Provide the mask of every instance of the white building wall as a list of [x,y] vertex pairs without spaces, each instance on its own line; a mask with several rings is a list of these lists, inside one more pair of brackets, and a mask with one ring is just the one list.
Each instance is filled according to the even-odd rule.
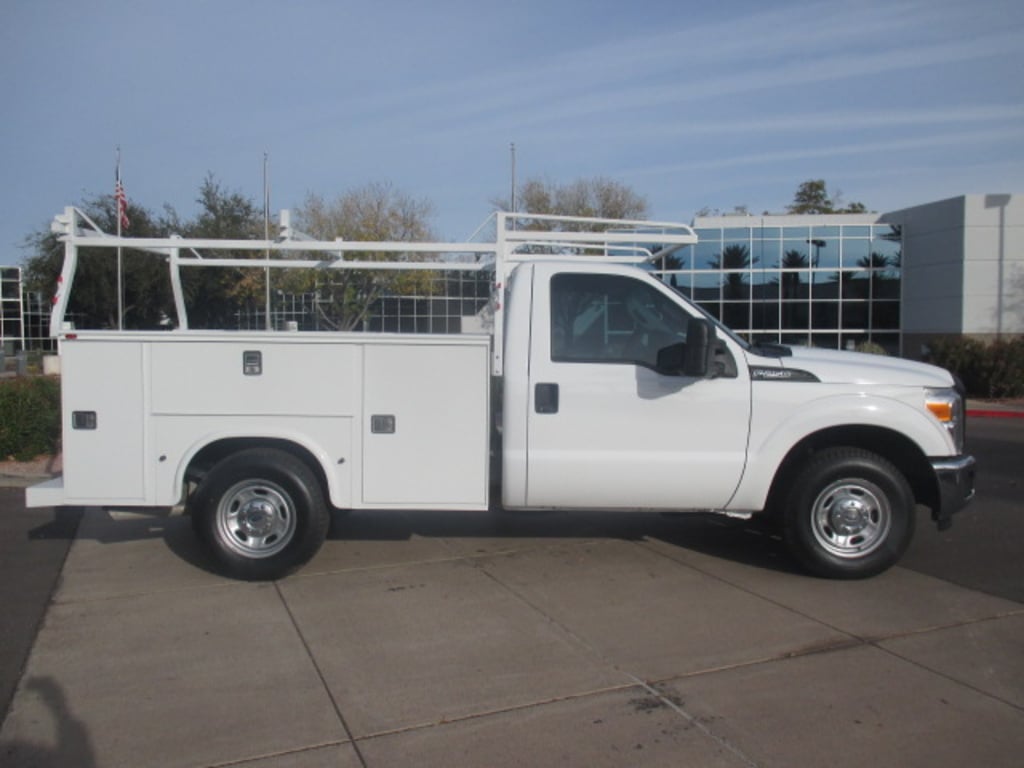
[[903,234],[902,271],[901,324],[904,335],[957,334],[963,332],[964,303],[964,198],[960,197],[906,209],[883,215],[881,220],[901,225]]
[[881,219],[902,225],[903,235],[902,331],[907,355],[917,356],[932,337],[963,334],[989,340],[1005,335],[1024,335],[1024,195],[987,194],[962,196],[885,214]]
[[963,331],[967,334],[985,335],[1024,334],[1024,196],[1004,194],[968,195],[965,199],[964,256],[964,296]]

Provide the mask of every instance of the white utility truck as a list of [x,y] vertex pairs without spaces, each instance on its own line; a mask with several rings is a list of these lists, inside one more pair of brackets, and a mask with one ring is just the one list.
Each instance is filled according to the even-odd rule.
[[[964,452],[964,400],[951,374],[936,367],[889,357],[743,341],[653,274],[651,262],[697,241],[691,228],[678,224],[498,214],[491,242],[442,243],[311,241],[293,234],[282,216],[282,237],[265,241],[118,238],[103,233],[71,207],[54,220],[66,251],[52,323],[60,342],[63,398],[63,476],[27,490],[28,506],[186,507],[196,531],[229,575],[250,579],[278,578],[312,559],[324,540],[332,510],[489,510],[494,487],[505,510],[711,511],[742,518],[761,514],[778,525],[796,558],[814,574],[840,578],[870,577],[897,563],[915,532],[915,505],[926,505],[941,530],[973,496],[974,459]],[[453,334],[198,330],[190,327],[181,277],[182,269],[264,268],[268,287],[276,269],[493,271],[492,298],[482,332]],[[165,331],[76,330],[64,320],[81,248],[129,248],[167,259],[177,316]]]

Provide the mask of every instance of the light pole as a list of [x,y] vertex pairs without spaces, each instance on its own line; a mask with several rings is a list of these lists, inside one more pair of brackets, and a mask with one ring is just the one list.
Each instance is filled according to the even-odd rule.
[[511,176],[510,214],[512,212],[512,229],[516,229],[516,220],[514,216],[516,212],[516,147],[514,141],[510,146]]
[[805,241],[814,248],[814,254],[811,260],[811,269],[808,286],[808,346],[813,346],[812,340],[814,301],[814,270],[818,265],[820,257],[820,249],[827,244],[825,240],[816,238],[812,238]]

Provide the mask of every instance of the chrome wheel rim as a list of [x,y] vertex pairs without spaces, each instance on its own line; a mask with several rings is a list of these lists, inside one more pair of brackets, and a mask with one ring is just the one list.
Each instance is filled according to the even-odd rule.
[[819,494],[813,505],[811,525],[813,534],[819,545],[827,552],[839,558],[850,559],[862,557],[876,550],[886,539],[892,525],[892,512],[886,496],[878,486],[866,481],[845,479],[833,482]]
[[240,555],[250,558],[263,558],[273,556],[285,548],[294,536],[296,525],[296,514],[290,496],[279,486],[268,481],[246,480],[231,487],[222,497],[217,509],[216,521],[219,536],[229,549]]

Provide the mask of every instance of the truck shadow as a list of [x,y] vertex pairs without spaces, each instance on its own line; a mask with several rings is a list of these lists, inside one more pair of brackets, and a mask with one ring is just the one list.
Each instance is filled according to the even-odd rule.
[[[584,512],[533,512],[505,511],[499,508],[484,512],[415,512],[381,511],[335,512],[327,541],[401,541],[415,537],[440,540],[459,540],[474,539],[507,541],[509,548],[547,540],[618,540],[634,542],[657,541],[679,549],[681,555],[696,553],[755,567],[788,573],[801,573],[800,567],[790,556],[780,537],[766,525],[753,521],[736,520],[708,513]],[[481,546],[480,555],[494,551],[494,546]]]
[[[670,547],[662,550],[669,557],[675,548],[681,560],[694,553],[748,566],[787,573],[802,572],[776,533],[754,521],[733,520],[717,515],[698,513],[534,512],[504,511],[499,508],[484,512],[367,510],[333,512],[325,548],[336,542],[408,541],[414,538],[453,542],[480,539],[480,549],[458,545],[453,551],[469,558],[505,549],[527,548],[548,541],[619,540],[639,543],[657,541]],[[112,545],[158,538],[174,555],[191,565],[214,574],[220,573],[216,563],[194,536],[189,516],[160,508],[128,512],[95,508],[56,508],[51,519],[30,532],[30,538],[77,538]]]

